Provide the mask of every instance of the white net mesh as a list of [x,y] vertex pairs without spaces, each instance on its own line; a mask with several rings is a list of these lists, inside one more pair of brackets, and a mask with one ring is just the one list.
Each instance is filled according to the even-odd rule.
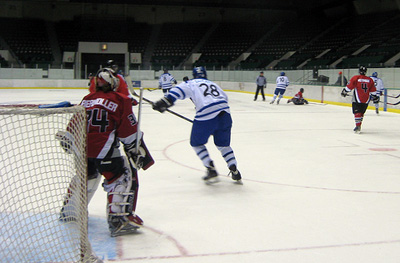
[[[93,262],[97,260],[93,253],[89,242],[87,225],[88,221],[86,185],[87,164],[86,159],[86,115],[84,107],[77,107],[41,109],[34,107],[0,107],[0,194],[1,198],[0,207],[0,257],[2,262]],[[73,146],[68,154],[61,146],[60,141],[55,135],[60,131],[66,132],[67,126],[73,140]],[[74,202],[69,202],[69,210],[74,212],[67,220],[60,215],[64,205],[68,190],[73,197]]]

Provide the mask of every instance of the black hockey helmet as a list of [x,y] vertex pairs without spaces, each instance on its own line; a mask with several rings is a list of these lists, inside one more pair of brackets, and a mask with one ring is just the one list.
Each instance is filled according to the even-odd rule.
[[115,72],[113,73],[118,73],[118,66],[115,62],[114,60],[108,60],[106,64],[106,67],[111,69]]
[[364,75],[366,74],[367,70],[368,69],[364,66],[360,66],[359,69],[359,74]]

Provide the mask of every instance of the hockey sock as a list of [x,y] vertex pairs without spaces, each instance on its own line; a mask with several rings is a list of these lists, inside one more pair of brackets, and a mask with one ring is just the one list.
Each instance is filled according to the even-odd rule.
[[210,162],[212,161],[209,155],[207,148],[206,149],[205,145],[200,145],[202,146],[194,146],[193,148],[197,155],[203,163],[203,164],[205,167],[209,167]]
[[236,159],[232,148],[230,146],[226,146],[224,147],[217,147],[226,162],[229,168],[232,164],[237,165]]
[[355,118],[355,122],[356,126],[361,126],[363,119],[363,114],[361,113],[356,113],[354,114]]
[[277,95],[274,94],[273,97],[272,101],[276,101],[275,100],[277,96]]

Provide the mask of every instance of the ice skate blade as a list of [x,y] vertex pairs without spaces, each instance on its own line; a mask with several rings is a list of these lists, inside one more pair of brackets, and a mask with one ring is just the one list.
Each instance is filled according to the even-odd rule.
[[241,179],[239,180],[234,181],[234,184],[243,185],[243,181]]
[[205,179],[203,177],[203,179],[207,185],[210,185],[215,184],[221,181],[220,180],[218,177],[211,177],[213,178]]
[[137,230],[141,228],[139,227],[130,225],[130,228],[128,229],[122,229],[116,232],[114,232],[110,233],[111,237],[114,237],[126,235],[137,233]]

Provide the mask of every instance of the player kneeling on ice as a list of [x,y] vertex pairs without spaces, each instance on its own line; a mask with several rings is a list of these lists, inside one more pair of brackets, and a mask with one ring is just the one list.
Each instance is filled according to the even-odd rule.
[[163,113],[166,109],[172,106],[177,99],[183,100],[189,97],[195,105],[196,113],[193,123],[190,140],[190,144],[207,169],[207,174],[203,179],[208,182],[216,182],[218,174],[210,157],[207,149],[205,145],[212,134],[214,142],[226,162],[233,180],[237,181],[241,180],[241,175],[237,168],[237,162],[233,151],[230,146],[232,122],[227,94],[215,83],[207,79],[206,71],[204,67],[195,67],[192,72],[194,79],[185,81],[177,85],[170,90],[169,94],[153,104],[153,109]]
[[[118,80],[109,69],[103,68],[96,75],[96,91],[84,97],[80,105],[84,106],[88,117],[87,122],[88,191],[88,203],[93,196],[103,175],[105,179],[103,185],[104,190],[108,193],[107,202],[107,210],[109,229],[112,236],[132,233],[143,225],[143,220],[135,213],[139,185],[137,172],[141,167],[145,170],[154,163],[143,141],[143,135],[138,129],[138,124],[132,109],[131,100],[126,96],[114,90],[118,87]],[[61,213],[61,220],[67,221],[73,219],[74,187],[74,182],[71,182]],[[73,117],[66,132],[61,132],[57,134],[64,149],[71,153],[73,141],[68,131],[73,125]],[[122,156],[119,147],[121,141],[123,143],[126,156]]]
[[308,101],[303,98],[304,89],[302,88],[300,88],[300,91],[292,98],[287,101],[287,103],[293,102],[296,105],[301,105],[308,104]]

